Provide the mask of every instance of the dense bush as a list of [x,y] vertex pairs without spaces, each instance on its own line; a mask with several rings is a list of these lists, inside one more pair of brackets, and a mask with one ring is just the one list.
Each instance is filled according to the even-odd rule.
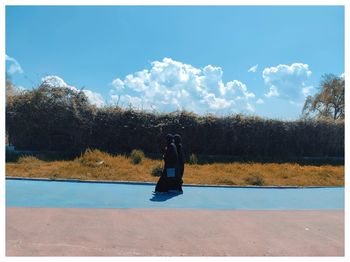
[[41,163],[42,161],[37,158],[33,156],[23,156],[19,157],[19,158],[17,162],[20,164],[24,164],[31,163],[31,164],[36,163]]
[[36,89],[13,97],[6,104],[6,128],[8,132],[8,141],[15,146],[17,150],[73,150],[79,148],[86,148],[88,145],[93,121],[94,109],[88,102],[87,98],[83,92],[79,92],[66,88],[53,88],[43,85]]
[[132,150],[131,154],[130,155],[131,160],[133,164],[139,164],[145,156],[143,152],[140,150]]
[[84,94],[67,89],[41,87],[32,91],[16,96],[6,104],[6,126],[9,142],[18,149],[25,150],[83,150],[87,148],[94,148],[113,153],[127,153],[136,148],[148,153],[158,153],[164,151],[165,141],[165,134],[170,133],[179,133],[183,139],[183,144],[187,157],[193,153],[199,155],[223,155],[258,158],[263,157],[335,156],[344,156],[344,122],[307,120],[283,121],[236,115],[217,117],[212,115],[200,116],[187,112],[178,112],[165,114],[153,113],[115,107],[107,107],[99,109],[89,105]]
[[103,152],[102,152],[99,150],[95,150],[87,149],[85,152],[80,155],[81,156],[76,159],[81,163],[81,165],[89,167],[97,167],[102,165],[102,164],[106,165],[107,163],[112,157],[110,154]]
[[163,169],[162,165],[156,165],[156,166],[152,168],[151,173],[152,176],[159,177],[162,175]]
[[189,164],[198,164],[198,157],[194,154],[192,153],[189,158]]

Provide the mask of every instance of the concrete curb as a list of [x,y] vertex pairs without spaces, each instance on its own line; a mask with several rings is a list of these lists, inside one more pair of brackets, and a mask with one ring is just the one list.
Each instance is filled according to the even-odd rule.
[[[41,181],[64,182],[87,183],[94,183],[117,184],[123,184],[146,185],[150,185],[154,186],[157,184],[153,182],[127,181],[123,181],[103,180],[91,180],[69,179],[60,179],[38,178],[15,177],[7,176],[5,179],[8,180],[20,180],[37,181]],[[344,186],[255,186],[251,185],[249,186],[227,185],[220,185],[198,184],[184,184],[183,187],[203,187],[226,188],[244,188],[267,189],[297,189],[310,188],[308,189],[317,188],[344,188]]]

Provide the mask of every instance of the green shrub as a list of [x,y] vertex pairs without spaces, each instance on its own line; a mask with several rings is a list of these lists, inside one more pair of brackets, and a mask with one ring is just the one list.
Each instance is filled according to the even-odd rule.
[[133,164],[139,164],[145,156],[143,152],[140,150],[134,150],[136,149],[132,150],[131,154],[130,155],[131,160]]
[[260,186],[264,185],[264,183],[265,183],[263,178],[258,175],[252,175],[250,176],[245,178],[245,182],[249,185],[253,185]]
[[191,164],[198,164],[198,157],[194,154],[193,153],[190,155],[189,162]]
[[160,177],[161,176],[163,171],[163,167],[160,165],[156,165],[158,166],[153,167],[151,171],[151,175],[156,177]]
[[5,159],[6,159],[6,163],[9,162],[17,162],[20,156],[21,155],[16,152],[6,150],[6,154]]

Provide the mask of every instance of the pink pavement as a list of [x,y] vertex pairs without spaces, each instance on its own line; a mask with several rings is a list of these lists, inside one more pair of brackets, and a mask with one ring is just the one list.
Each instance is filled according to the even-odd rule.
[[105,209],[41,208],[26,208],[6,207],[6,256],[13,256],[344,256],[344,211],[329,210],[317,211],[283,211],[205,210],[181,209]]

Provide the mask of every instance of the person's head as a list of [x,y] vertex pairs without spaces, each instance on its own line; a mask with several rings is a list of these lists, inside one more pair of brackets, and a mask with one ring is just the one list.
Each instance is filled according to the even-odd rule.
[[180,144],[181,142],[181,136],[179,134],[175,134],[174,137],[175,144]]
[[166,141],[167,145],[168,145],[172,143],[174,138],[172,134],[167,134],[166,137]]

